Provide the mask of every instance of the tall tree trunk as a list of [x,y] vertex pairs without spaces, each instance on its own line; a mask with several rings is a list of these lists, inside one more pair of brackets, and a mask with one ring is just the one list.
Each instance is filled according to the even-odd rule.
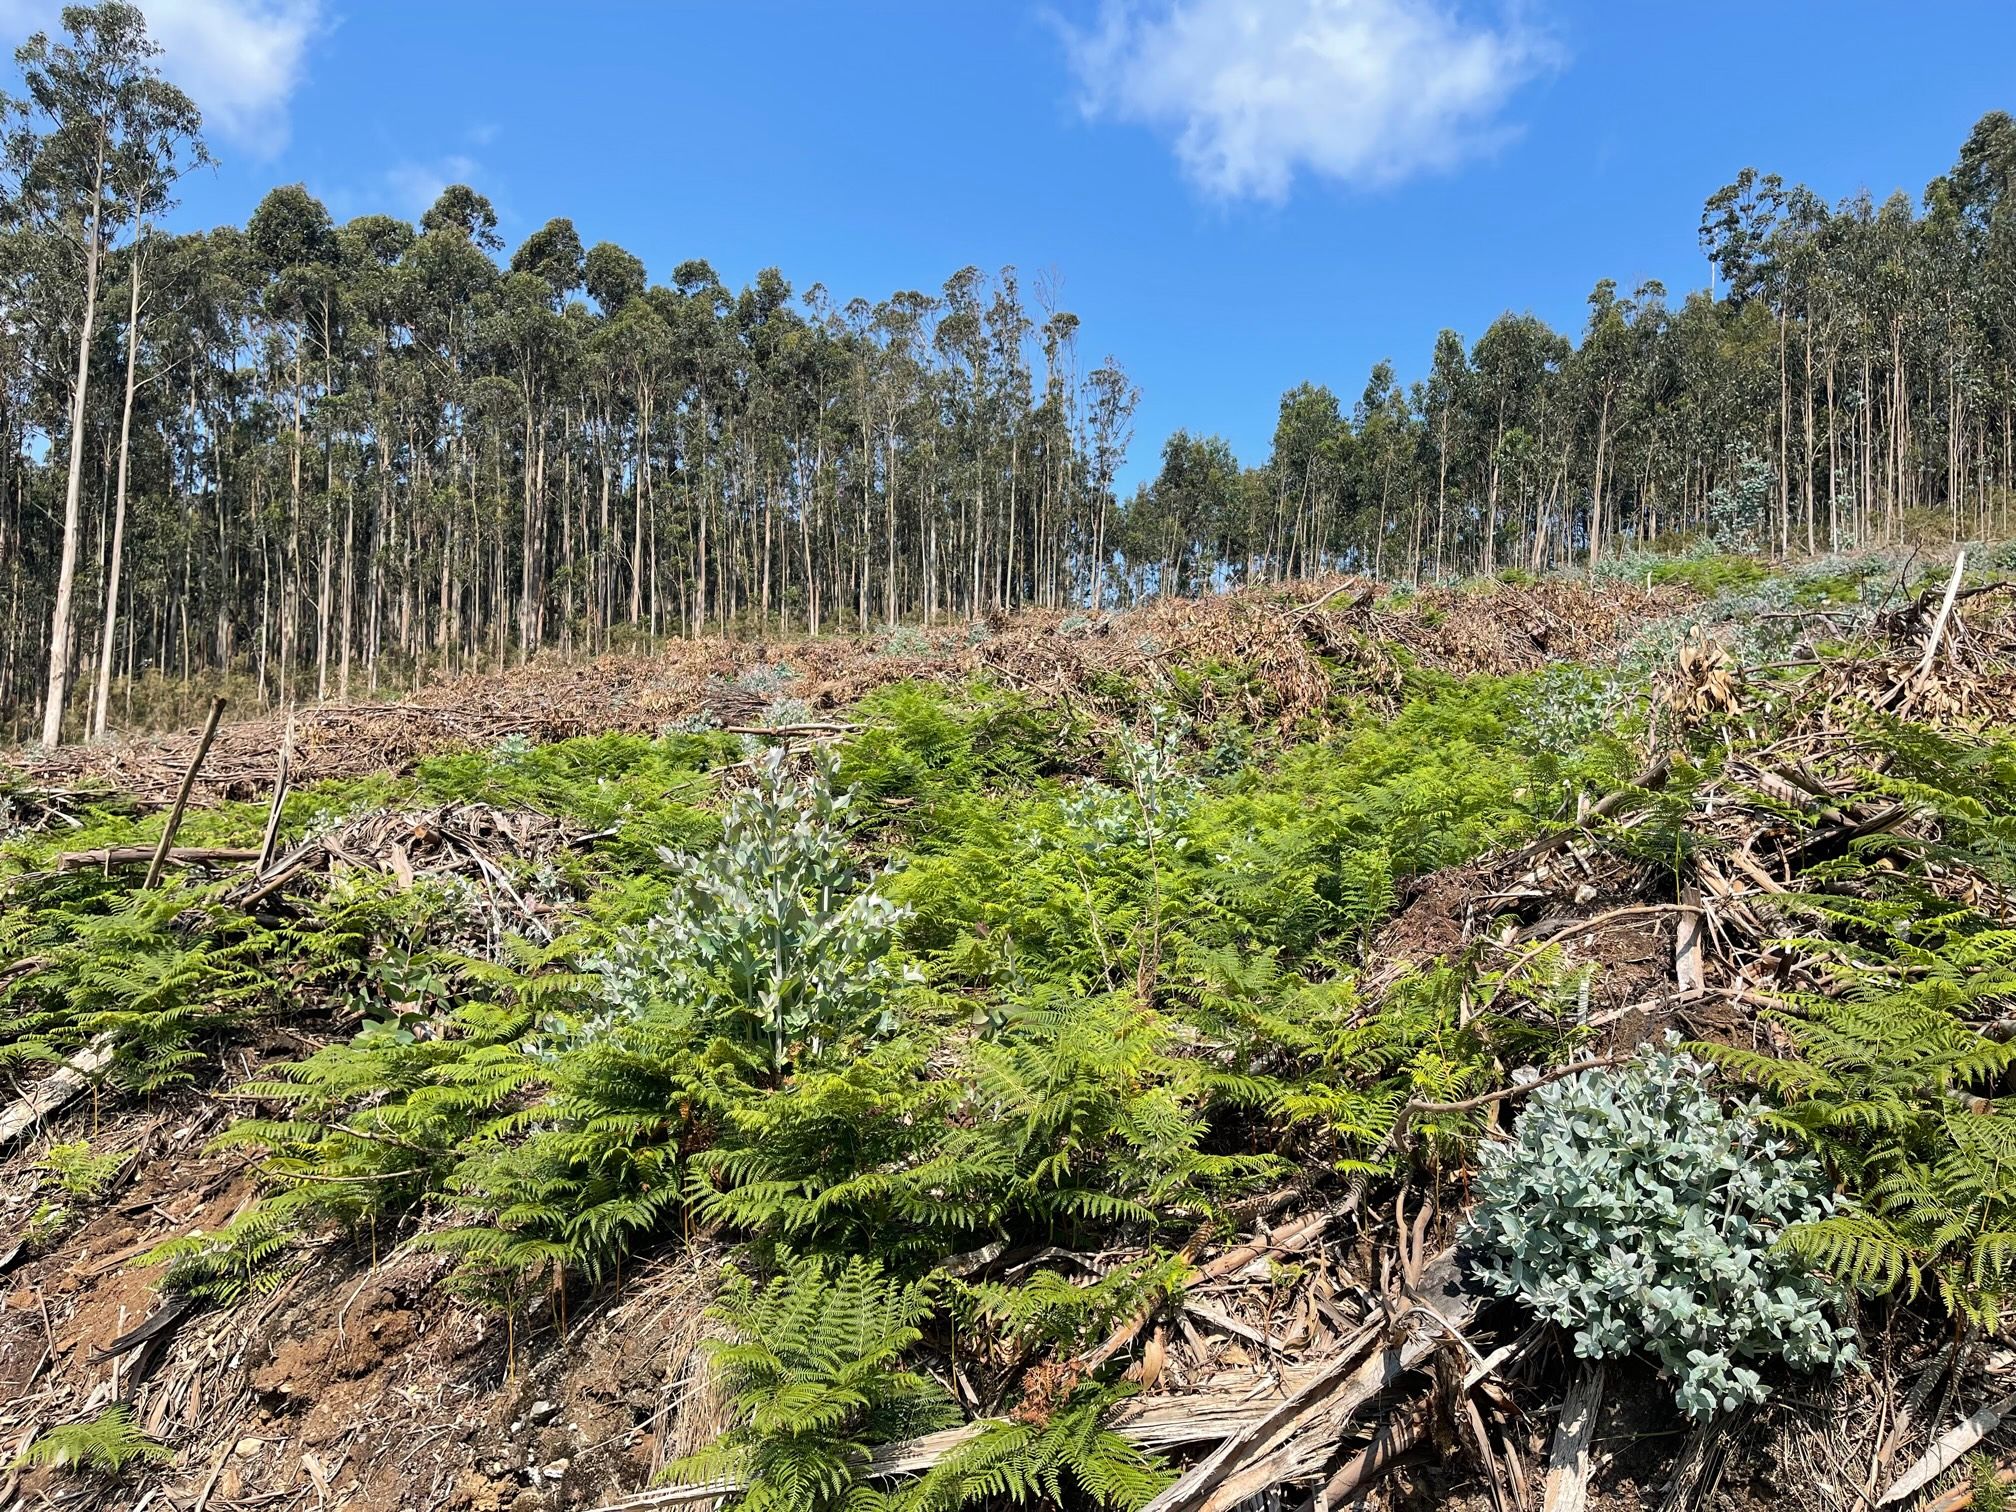
[[137,385],[138,326],[143,260],[137,243],[133,255],[124,385],[111,545],[105,592],[100,654],[89,733],[93,738],[102,738],[106,732],[110,682],[112,673],[122,574],[124,537],[129,476],[131,422]]
[[47,685],[42,731],[44,745],[60,745],[72,654],[71,617],[81,520],[81,476],[91,350],[93,344],[101,255],[105,155],[106,139],[101,126],[92,203],[87,230],[84,304],[78,335],[78,353],[70,411],[64,521],[57,587],[52,612]]

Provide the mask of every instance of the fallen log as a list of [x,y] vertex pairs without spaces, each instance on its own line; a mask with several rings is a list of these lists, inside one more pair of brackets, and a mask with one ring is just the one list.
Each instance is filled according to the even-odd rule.
[[33,1131],[47,1118],[60,1110],[87,1090],[95,1076],[109,1066],[114,1058],[114,1051],[108,1036],[101,1036],[71,1058],[67,1063],[37,1083],[0,1113],[0,1149],[4,1149]]
[[180,865],[235,864],[258,859],[260,852],[254,849],[230,847],[171,847],[164,854],[153,846],[125,846],[64,853],[56,858],[57,870],[67,871],[153,863],[158,853],[164,862]]

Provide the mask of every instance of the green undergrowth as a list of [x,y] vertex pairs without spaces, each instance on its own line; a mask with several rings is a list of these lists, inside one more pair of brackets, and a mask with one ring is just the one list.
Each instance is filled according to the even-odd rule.
[[[1454,977],[1427,976],[1371,1015],[1353,986],[1358,959],[1412,880],[1571,813],[1576,793],[1612,784],[1631,762],[1612,731],[1536,749],[1545,691],[1535,679],[1438,680],[1389,718],[1365,714],[1319,742],[1237,744],[1153,704],[1133,729],[1113,729],[1000,690],[904,684],[879,690],[850,712],[862,729],[813,762],[706,734],[599,738],[430,759],[409,778],[318,785],[289,797],[285,842],[370,811],[480,802],[552,813],[591,838],[557,875],[502,865],[553,904],[554,936],[478,948],[465,881],[346,873],[294,902],[247,911],[229,879],[135,890],[132,877],[52,870],[57,850],[144,841],[153,823],[94,814],[83,831],[15,840],[0,851],[7,886],[32,906],[8,910],[0,952],[36,963],[7,981],[7,1057],[52,1059],[102,1035],[119,1051],[110,1080],[139,1096],[210,1078],[218,1049],[280,1021],[328,1040],[315,1054],[272,1061],[235,1092],[262,1105],[223,1138],[258,1155],[267,1196],[221,1231],[181,1237],[158,1251],[172,1289],[221,1305],[275,1285],[296,1238],[335,1232],[380,1255],[401,1242],[452,1253],[460,1291],[534,1326],[566,1291],[619,1283],[624,1267],[697,1228],[738,1239],[761,1277],[873,1259],[881,1279],[856,1300],[895,1311],[1002,1412],[1016,1405],[1022,1364],[1078,1350],[1182,1277],[1173,1252],[1200,1225],[1229,1227],[1241,1199],[1310,1168],[1350,1173],[1450,1155],[1431,1138],[1408,1155],[1381,1148],[1401,1101],[1480,1088],[1497,1058],[1564,1053],[1573,1036],[1534,1036],[1525,1021],[1545,994],[1528,981],[1506,993],[1507,1013],[1466,1013]],[[911,1488],[919,1506],[1055,1489],[1119,1507],[1143,1500],[1160,1477],[1097,1422],[1122,1385],[1102,1374]],[[755,1411],[726,1445],[762,1479],[780,1434],[807,1437],[819,1454],[887,1428],[864,1403],[781,1422]],[[1094,1251],[1119,1239],[1140,1257],[1096,1279],[1065,1259],[1004,1279],[934,1277],[948,1256],[994,1244]],[[242,804],[195,816],[205,843],[245,843],[265,816]],[[777,1475],[776,1498],[838,1496],[830,1466],[809,1481]]]
[[[1614,670],[1561,664],[1533,676],[1456,678],[1413,669],[1398,708],[1351,707],[1320,737],[1284,740],[1197,715],[1234,686],[1134,692],[1125,726],[989,684],[885,686],[845,714],[858,729],[818,754],[705,732],[593,738],[432,758],[407,777],[312,785],[288,798],[283,845],[361,814],[477,802],[553,815],[581,839],[557,860],[495,859],[543,927],[498,937],[469,878],[342,873],[248,908],[241,881],[56,871],[60,851],[144,841],[159,821],[90,812],[81,828],[0,843],[0,1064],[56,1059],[96,1040],[115,1050],[107,1094],[143,1098],[218,1080],[223,1048],[265,1047],[224,1144],[256,1160],[264,1197],[217,1233],[183,1235],[158,1251],[170,1288],[218,1306],[272,1289],[311,1238],[347,1241],[361,1262],[405,1246],[448,1255],[456,1291],[534,1337],[668,1247],[705,1232],[738,1256],[718,1302],[718,1364],[733,1401],[728,1435],[673,1474],[747,1481],[746,1506],[939,1508],[1019,1503],[1137,1507],[1165,1474],[1101,1426],[1127,1387],[1119,1368],[1061,1370],[1146,1305],[1181,1289],[1194,1236],[1237,1232],[1247,1201],[1290,1180],[1459,1188],[1493,1113],[1457,1104],[1580,1051],[1595,972],[1550,945],[1432,957],[1366,986],[1376,941],[1428,875],[1558,827],[1644,766],[1646,693]],[[1856,747],[1863,791],[1938,817],[1933,843],[1879,830],[1814,856],[1780,906],[1814,936],[1784,944],[1814,967],[1772,994],[1783,1055],[1694,1050],[1764,1096],[1758,1117],[1813,1160],[1843,1200],[1780,1237],[1788,1260],[1873,1294],[1925,1294],[1992,1326],[2016,1243],[2015,1140],[1994,1101],[2010,1057],[1976,1027],[2016,985],[2016,947],[1996,923],[1997,887],[2015,884],[2016,745],[1877,724]],[[1669,898],[1705,845],[1688,818],[1701,785],[1773,737],[1768,673],[1757,712],[1680,729],[1670,782],[1599,839]],[[968,1416],[995,1422],[926,1477],[857,1485],[864,1450]],[[191,816],[188,843],[255,843],[264,810],[229,804]],[[1959,866],[1986,890],[1956,901],[1926,880]],[[71,1149],[51,1178],[90,1185],[93,1156]],[[274,1052],[277,1026],[322,1048]]]

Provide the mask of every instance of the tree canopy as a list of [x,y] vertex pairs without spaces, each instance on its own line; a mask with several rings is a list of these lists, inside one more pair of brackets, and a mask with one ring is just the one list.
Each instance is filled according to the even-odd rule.
[[738,291],[696,257],[655,283],[643,259],[558,217],[507,250],[493,205],[471,186],[451,185],[416,223],[372,213],[338,224],[302,185],[276,187],[240,226],[172,235],[161,227],[180,170],[204,155],[194,106],[159,78],[139,10],[113,1],[64,11],[65,41],[36,36],[19,52],[28,97],[7,102],[0,240],[0,519],[0,702],[17,737],[39,703],[45,739],[61,735],[67,688],[95,663],[103,729],[105,687],[231,685],[255,700],[334,698],[530,657],[724,628],[788,632],[973,616],[1029,605],[1102,609],[1136,596],[1343,568],[1406,578],[1584,566],[1617,549],[1721,529],[1780,556],[1935,529],[1957,538],[2006,526],[2016,453],[2016,122],[1987,115],[1920,199],[1838,203],[1749,168],[1706,202],[1699,231],[1716,286],[1675,300],[1660,285],[1597,284],[1579,334],[1509,312],[1472,338],[1443,330],[1411,387],[1381,362],[1354,404],[1310,381],[1284,394],[1270,456],[1246,466],[1207,427],[1168,438],[1157,475],[1124,502],[1116,497],[1140,393],[1116,359],[1081,364],[1079,319],[1011,270],[959,269],[940,287],[844,301],[768,268]]

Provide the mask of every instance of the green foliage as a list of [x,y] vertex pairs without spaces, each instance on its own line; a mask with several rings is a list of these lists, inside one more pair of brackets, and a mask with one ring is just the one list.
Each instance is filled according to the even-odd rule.
[[872,691],[854,707],[851,718],[866,727],[843,743],[834,777],[835,784],[869,811],[894,816],[909,825],[914,819],[885,804],[934,804],[1004,786],[1025,786],[1063,766],[1084,737],[1082,716],[976,680],[956,690],[935,683],[903,682]]
[[[1769,537],[1769,513],[1774,486],[1769,465],[1756,456],[1745,456],[1739,464],[1735,478],[1712,489],[1706,506],[1709,532],[1716,545],[1724,550],[1754,552]],[[1752,563],[1758,577],[1763,576],[1761,565]]]
[[198,1231],[171,1239],[146,1251],[137,1262],[143,1266],[166,1265],[160,1288],[213,1306],[228,1307],[249,1296],[268,1296],[284,1282],[290,1270],[289,1251],[296,1232],[279,1203],[250,1207],[213,1233]]
[[1016,1421],[992,1424],[917,1481],[888,1498],[889,1512],[949,1512],[968,1506],[1018,1505],[1051,1508],[1085,1504],[1121,1512],[1141,1507],[1172,1482],[1173,1472],[1102,1425],[1105,1412],[1131,1389],[1081,1381],[1059,1409],[1042,1422]]
[[[534,978],[540,989],[529,1001],[464,1002],[435,1033],[421,1040],[361,1032],[354,1041],[332,1043],[302,1061],[279,1064],[268,1078],[243,1085],[240,1092],[283,1105],[288,1117],[239,1120],[216,1143],[265,1149],[264,1175],[287,1190],[291,1209],[345,1225],[394,1218],[444,1184],[475,1142],[509,1121],[516,1105],[541,1079],[542,1068],[519,1045],[534,1020],[534,1002],[550,1002],[572,978],[553,973]],[[461,974],[464,984],[506,989],[508,968],[467,961]]]
[[701,1215],[794,1248],[842,1254],[871,1251],[916,1265],[971,1241],[975,1232],[1064,1237],[1123,1224],[1151,1229],[1207,1216],[1221,1196],[1278,1170],[1273,1157],[1212,1152],[1206,1147],[1212,1111],[1265,1101],[1272,1090],[1264,1080],[1200,1054],[1180,1054],[1174,1024],[1117,996],[1032,1012],[999,1037],[978,1042],[940,1068],[909,1040],[895,1041],[826,1068],[802,1072],[773,1094],[729,1109],[716,1142],[696,1157],[693,1184]]
[[1765,1126],[1755,1105],[1727,1112],[1706,1085],[1698,1064],[1674,1053],[1648,1052],[1619,1072],[1593,1071],[1552,1083],[1535,1093],[1507,1144],[1485,1146],[1467,1238],[1482,1251],[1482,1273],[1492,1286],[1572,1331],[1576,1354],[1594,1360],[1649,1349],[1675,1381],[1678,1406],[1695,1420],[1765,1397],[1761,1376],[1744,1361],[1780,1359],[1797,1369],[1837,1368],[1857,1358],[1850,1331],[1828,1323],[1824,1309],[1839,1296],[1796,1255],[1775,1247],[1789,1228],[1827,1218],[1833,1207],[1820,1169]]
[[686,1141],[741,1096],[756,1068],[744,1052],[722,1041],[695,1043],[679,1026],[648,1017],[569,1050],[536,1072],[552,1085],[546,1100],[482,1129],[460,1149],[463,1156],[446,1183],[451,1201],[472,1215],[471,1223],[422,1235],[414,1243],[459,1254],[491,1272],[506,1290],[513,1275],[577,1273],[596,1281],[615,1270],[629,1252],[655,1233],[680,1203]]
[[[916,1367],[935,1305],[965,1359],[1074,1355],[1182,1284],[1179,1244],[1299,1168],[1375,1180],[1412,1161],[1436,1174],[1467,1165],[1483,1120],[1476,1114],[1419,1115],[1394,1139],[1404,1102],[1457,1100],[1500,1083],[1506,1066],[1552,1065],[1582,1040],[1589,976],[1543,946],[1483,970],[1481,952],[1426,963],[1366,1002],[1354,971],[1412,879],[1554,822],[1638,763],[1608,680],[1586,673],[1459,680],[1415,672],[1397,715],[1359,717],[1322,742],[1279,749],[1235,723],[1196,732],[1157,701],[1206,709],[1243,692],[1241,667],[1195,665],[1163,686],[1126,688],[1141,725],[1095,743],[1082,718],[988,686],[892,685],[851,713],[865,727],[812,769],[705,734],[599,738],[428,759],[413,778],[317,791],[287,824],[324,823],[348,805],[472,800],[536,807],[599,830],[551,888],[551,945],[474,934],[456,888],[351,873],[306,896],[298,919],[241,919],[202,887],[159,909],[139,936],[156,955],[219,939],[233,997],[208,978],[184,992],[221,1032],[269,1013],[306,1017],[329,1043],[237,1090],[267,1104],[221,1141],[260,1150],[264,1198],[221,1231],[160,1246],[168,1287],[222,1305],[272,1288],[311,1233],[449,1252],[460,1291],[509,1310],[611,1278],[687,1224],[708,1224],[771,1280],[737,1283],[725,1298],[739,1402],[736,1433],[681,1471],[750,1475],[752,1506],[1140,1505],[1167,1476],[1099,1425],[1116,1388],[1082,1381],[1063,1402],[1026,1402],[927,1476],[903,1485],[855,1484],[860,1450],[948,1413]],[[1998,776],[1930,747],[1895,762],[1889,781],[1958,789],[1949,834],[1990,845]],[[1138,1255],[1084,1274],[1066,1260],[966,1282],[929,1281],[950,1254],[999,1244]],[[106,878],[52,878],[62,910],[40,924],[59,950],[126,906]],[[55,1054],[100,1023],[37,993],[37,1052]],[[694,762],[733,751],[738,774],[718,818],[694,808],[716,785]],[[1632,834],[1671,851],[1683,801]]]
[[672,892],[661,912],[643,929],[624,934],[599,964],[613,1015],[582,1025],[554,1025],[578,1039],[648,1015],[684,1015],[718,1032],[767,1045],[775,1068],[842,1035],[875,1027],[898,977],[885,957],[902,913],[876,883],[857,887],[844,833],[848,798],[832,790],[832,766],[823,756],[811,781],[795,780],[780,748],[760,759],[755,785],[732,798],[716,846],[676,858]]
[[724,1270],[722,1290],[713,1314],[729,1335],[708,1347],[729,1396],[735,1424],[716,1444],[669,1467],[666,1478],[691,1485],[729,1476],[747,1486],[737,1504],[748,1512],[808,1512],[873,1504],[854,1494],[857,1470],[873,1446],[957,1422],[957,1408],[937,1383],[900,1363],[933,1307],[930,1287],[890,1280],[871,1259],[834,1264],[806,1258],[762,1285],[731,1265]]
[[[424,1238],[428,1246],[451,1249],[500,1274],[566,1269],[599,1278],[662,1224],[682,1203],[692,1145],[713,1143],[715,1129],[749,1111],[763,1085],[894,1026],[889,997],[902,978],[888,956],[898,912],[874,883],[857,887],[842,828],[848,799],[833,792],[827,765],[801,783],[775,752],[759,763],[756,785],[733,798],[714,849],[678,857],[670,897],[646,924],[623,929],[594,963],[593,993],[549,1000],[532,1041],[497,1046],[484,1062],[497,1102],[536,1076],[550,1088],[538,1107],[459,1134],[458,1160],[445,1185],[474,1221]],[[787,1083],[780,1109],[809,1108],[824,1083],[812,1078]]]
[[2011,1502],[2009,1487],[2002,1479],[1994,1459],[1989,1455],[1977,1452],[1969,1456],[1966,1462],[1967,1484],[1972,1494],[1972,1505],[1976,1512],[2007,1512]]
[[997,1153],[986,1140],[960,1138],[950,1127],[960,1102],[958,1084],[931,1075],[927,1058],[915,1041],[902,1037],[822,1066],[804,1068],[769,1095],[747,1097],[726,1108],[715,1141],[696,1155],[689,1188],[700,1215],[787,1248],[837,1254],[875,1253],[907,1268],[922,1268],[995,1216],[1005,1175]]
[[99,1198],[130,1157],[126,1152],[95,1154],[86,1140],[53,1144],[41,1160],[41,1167],[69,1197],[82,1201],[91,1201]]
[[902,1364],[934,1307],[930,1283],[899,1284],[871,1260],[799,1258],[761,1286],[731,1264],[713,1314],[727,1335],[707,1345],[730,1401],[734,1424],[714,1445],[667,1468],[664,1479],[686,1485],[728,1479],[745,1487],[733,1504],[747,1512],[812,1512],[843,1507],[855,1512],[951,1512],[968,1506],[1088,1504],[1120,1512],[1140,1506],[1170,1481],[1170,1475],[1146,1455],[1100,1425],[1105,1412],[1131,1389],[1081,1381],[1061,1404],[1039,1417],[991,1424],[921,1478],[879,1489],[861,1476],[875,1447],[958,1422],[959,1410],[935,1380]]
[[1591,741],[1616,722],[1627,699],[1616,678],[1576,663],[1555,663],[1536,674],[1518,699],[1518,731],[1533,752],[1572,751]]
[[1273,1156],[1211,1152],[1206,1143],[1213,1105],[1264,1109],[1275,1089],[1241,1064],[1219,1065],[1197,1045],[1184,1046],[1173,1022],[1118,998],[1056,1008],[1034,1015],[1026,1030],[975,1046],[973,1076],[978,1114],[1012,1163],[1011,1200],[1045,1225],[1184,1222],[1209,1213],[1217,1195],[1282,1173]]
[[1598,577],[1639,587],[1673,586],[1688,589],[1708,599],[1753,588],[1771,575],[1771,568],[1738,543],[1718,537],[1698,542],[1681,551],[1623,551],[1606,556],[1597,566]]
[[[1389,721],[1363,720],[1329,741],[1290,748],[1267,766],[1240,764],[1214,785],[1185,772],[1165,730],[1139,742],[1155,771],[1125,743],[1113,753],[1116,784],[945,803],[917,839],[917,853],[890,882],[891,894],[910,911],[902,936],[932,984],[1011,1007],[1042,983],[1066,989],[1127,984],[1143,957],[1180,962],[1217,952],[1274,953],[1282,968],[1314,977],[1350,968],[1410,877],[1464,860],[1570,808],[1574,791],[1589,782],[1611,785],[1634,758],[1612,747],[1607,727],[1576,748],[1540,748],[1515,716],[1523,679],[1435,683]],[[1143,791],[1162,807],[1152,826],[1143,823]],[[1135,769],[1149,775],[1149,787],[1137,789]]]
[[731,736],[682,734],[655,741],[629,734],[603,734],[536,746],[438,755],[422,760],[415,773],[414,796],[421,802],[480,801],[507,808],[530,809],[566,818],[600,837],[597,856],[603,865],[618,869],[658,869],[661,850],[681,851],[706,842],[715,825],[695,804],[707,796],[712,785],[704,770],[710,761],[733,759],[738,753]]
[[1769,1093],[1778,1106],[1770,1120],[1818,1152],[1858,1200],[1858,1208],[1795,1226],[1783,1238],[1788,1251],[1867,1290],[1917,1292],[1929,1283],[1948,1309],[1991,1329],[2000,1326],[2016,1279],[2016,1117],[1988,1100],[2016,1060],[2016,1047],[1990,1040],[1960,1020],[1967,1003],[2016,991],[2016,936],[1975,937],[1924,980],[1902,983],[1871,973],[1838,997],[1798,996],[1791,1012],[1768,1015],[1789,1041],[1789,1055],[1771,1057],[1729,1048],[1701,1047],[1727,1069]]
[[43,1466],[116,1478],[134,1465],[165,1465],[174,1459],[174,1451],[145,1433],[134,1421],[130,1407],[116,1402],[90,1420],[47,1428],[36,1437],[15,1463],[17,1469]]
[[109,885],[101,878],[78,884],[65,879],[32,902],[0,910],[0,951],[37,960],[37,969],[0,985],[0,1005],[11,1010],[0,1035],[13,1042],[6,1052],[12,1058],[60,1059],[89,1039],[105,1036],[116,1054],[112,1080],[135,1091],[152,1092],[186,1081],[202,1057],[201,1038],[237,1024],[254,1006],[264,987],[254,962],[257,925],[220,902],[219,890],[171,878],[158,888],[142,891]]
[[1046,1345],[1067,1356],[1107,1337],[1113,1329],[1150,1304],[1179,1296],[1193,1266],[1179,1255],[1153,1249],[1139,1259],[1115,1265],[1088,1283],[1080,1283],[1055,1269],[1039,1268],[1018,1282],[980,1282],[956,1285],[956,1296],[964,1321],[986,1328],[1015,1347],[1028,1351]]
[[23,1226],[22,1237],[27,1243],[39,1249],[53,1242],[70,1222],[73,1215],[67,1208],[55,1203],[41,1202],[31,1211]]

